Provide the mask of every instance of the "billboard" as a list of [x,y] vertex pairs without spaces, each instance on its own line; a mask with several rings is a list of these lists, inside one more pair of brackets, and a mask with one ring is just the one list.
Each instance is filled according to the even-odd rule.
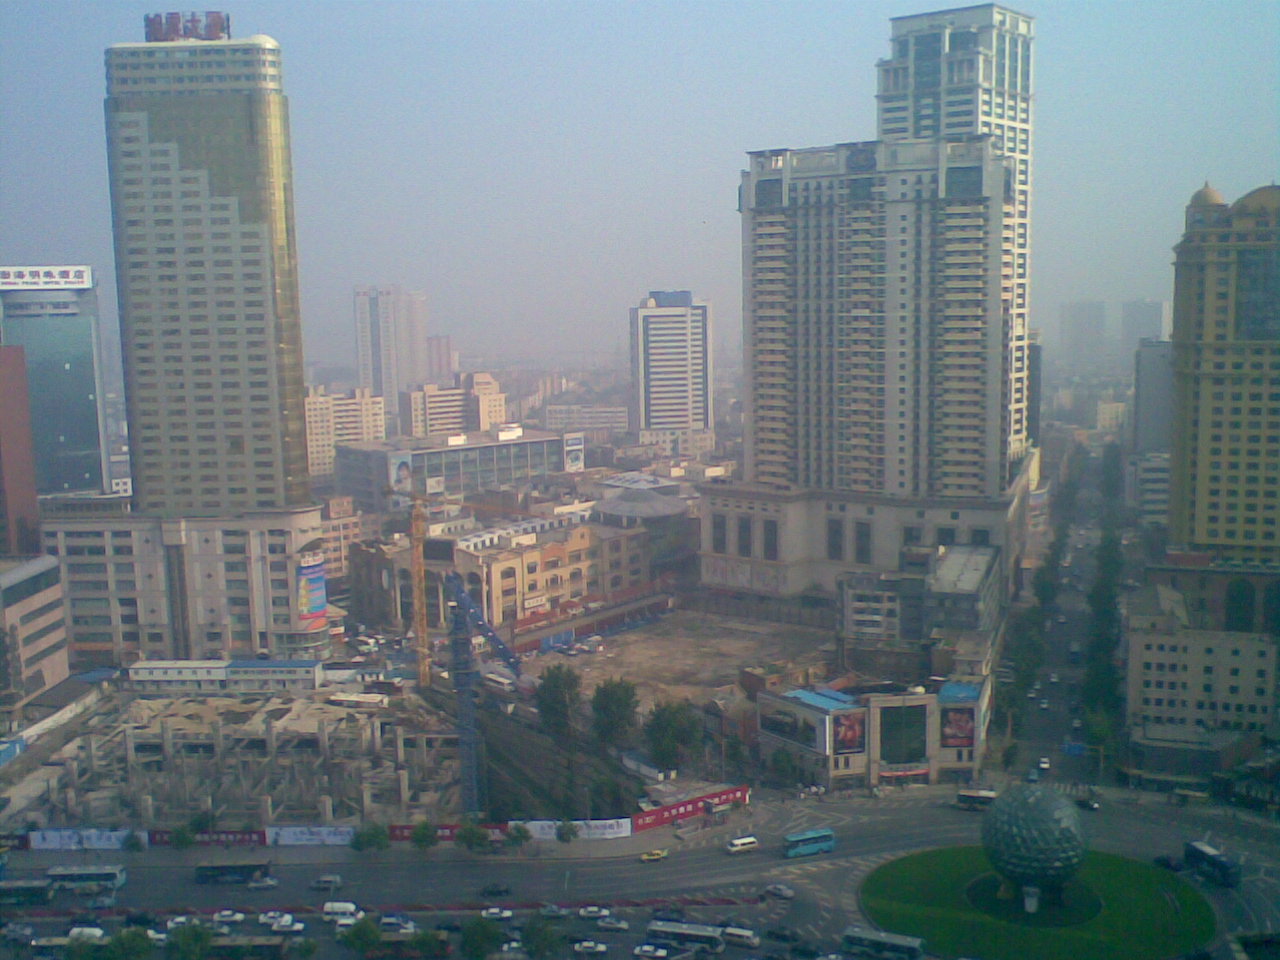
[[840,713],[836,713],[832,715],[833,731],[833,753],[838,754],[860,754],[866,751],[866,709],[859,709]]
[[305,553],[300,556],[297,573],[298,599],[298,618],[305,623],[312,623],[325,620],[327,613],[327,596],[324,557],[322,553]]
[[70,266],[0,266],[0,290],[88,289],[93,287],[92,270],[88,265],[72,265]]
[[786,704],[774,701],[760,703],[760,729],[782,739],[795,743],[807,749],[819,752],[825,752],[825,727],[824,718],[818,717],[798,705]]
[[585,467],[585,435],[581,433],[568,433],[563,435],[564,465],[564,472],[574,473],[583,471]]
[[388,473],[388,488],[393,492],[388,502],[388,508],[394,510],[407,509],[411,502],[410,497],[413,492],[413,482],[411,456],[407,454],[392,454],[387,457]]
[[976,726],[973,707],[942,707],[941,712],[941,734],[940,743],[941,747],[970,748],[974,746]]

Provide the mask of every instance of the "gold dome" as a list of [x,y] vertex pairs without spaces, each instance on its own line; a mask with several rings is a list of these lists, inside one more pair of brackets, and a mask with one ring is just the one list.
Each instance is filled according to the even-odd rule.
[[1203,187],[1196,191],[1191,198],[1189,206],[1208,206],[1225,205],[1225,200],[1221,194],[1206,181]]

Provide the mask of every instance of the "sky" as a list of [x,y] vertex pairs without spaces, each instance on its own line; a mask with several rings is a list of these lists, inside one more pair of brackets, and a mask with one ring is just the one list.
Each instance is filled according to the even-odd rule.
[[[735,194],[746,151],[875,138],[875,61],[888,53],[889,18],[944,8],[923,0],[464,2],[225,2],[235,37],[264,32],[281,42],[290,108],[306,354],[309,360],[349,362],[354,350],[351,296],[354,285],[394,283],[428,292],[433,332],[451,335],[464,356],[485,361],[574,364],[618,357],[626,342],[628,309],[653,289],[688,289],[712,303],[722,355],[739,351],[741,316],[740,226]],[[1180,237],[1185,202],[1207,178],[1231,201],[1276,179],[1280,158],[1280,4],[1272,0],[1029,0],[1013,7],[1036,18],[1032,317],[1052,340],[1062,302],[1083,300],[1170,299],[1172,247]],[[0,263],[89,263],[98,269],[104,319],[114,324],[115,299],[103,122],[103,49],[112,42],[142,40],[143,15],[166,7],[119,0],[4,0],[0,13]]]

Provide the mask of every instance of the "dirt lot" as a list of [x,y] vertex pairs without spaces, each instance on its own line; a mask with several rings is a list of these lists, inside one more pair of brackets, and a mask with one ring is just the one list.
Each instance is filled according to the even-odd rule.
[[822,659],[818,649],[833,642],[828,632],[781,624],[758,622],[687,611],[675,611],[650,626],[621,633],[607,639],[602,653],[568,656],[553,653],[535,657],[525,665],[525,673],[537,676],[549,666],[562,663],[570,665],[583,676],[583,693],[587,698],[601,680],[619,676],[634,682],[643,709],[658,700],[705,699],[714,689],[735,684],[740,667],[761,666],[778,661],[809,662]]

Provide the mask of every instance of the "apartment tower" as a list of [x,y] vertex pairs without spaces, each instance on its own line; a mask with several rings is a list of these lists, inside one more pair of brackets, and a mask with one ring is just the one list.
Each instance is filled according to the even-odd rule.
[[939,546],[974,546],[999,567],[1006,585],[1019,563],[1026,490],[1036,463],[1029,444],[1029,311],[1031,174],[1031,19],[1000,6],[986,5],[894,19],[890,58],[879,62],[879,140],[751,152],[738,195],[743,221],[744,341],[747,387],[744,482],[705,487],[702,574],[707,585],[768,600],[802,601],[805,608],[859,596],[881,612],[865,618],[846,603],[841,614],[849,636],[853,619],[894,618],[901,610],[895,586],[925,577]]
[[400,392],[432,380],[432,351],[428,342],[426,296],[421,292],[405,291],[396,286],[356,287],[354,295],[354,316],[357,340],[358,373],[360,386],[383,398],[387,417],[395,431]]
[[640,442],[659,442],[674,454],[702,452],[714,446],[712,400],[712,355],[710,309],[705,302],[694,300],[690,291],[653,291],[630,311],[630,357],[632,386],[631,429],[640,435]]

